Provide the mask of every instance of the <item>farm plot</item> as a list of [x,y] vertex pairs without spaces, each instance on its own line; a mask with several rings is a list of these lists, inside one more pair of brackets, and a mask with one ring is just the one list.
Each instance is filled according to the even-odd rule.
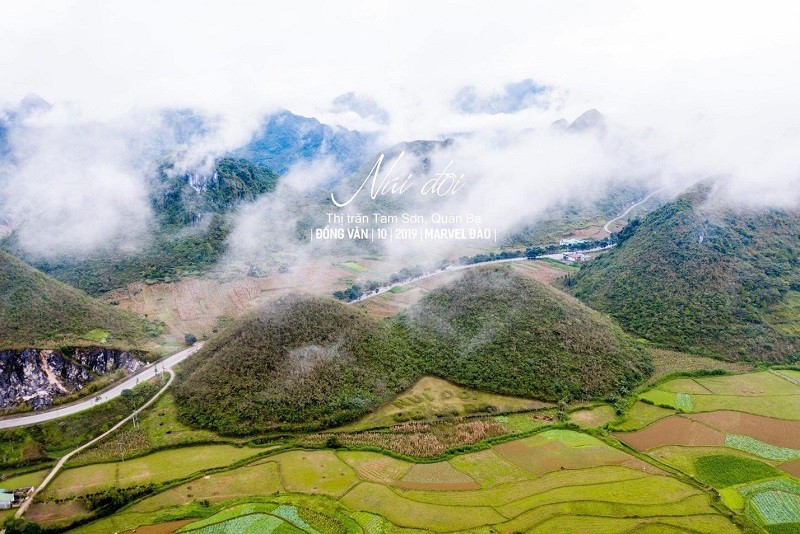
[[[689,379],[683,378],[665,382],[642,394],[638,398],[653,404],[687,412],[705,412],[731,410],[780,419],[800,420],[800,387],[779,374],[765,371],[738,375],[716,376]],[[632,413],[636,410],[638,406],[633,406]],[[788,375],[790,371],[780,371]]]
[[278,464],[282,483],[286,490],[291,492],[321,494],[339,496],[345,493],[360,481],[354,470],[330,451],[291,451],[274,456],[274,461]]
[[186,483],[176,486],[143,501],[133,506],[131,511],[140,512],[155,512],[163,508],[188,505],[196,501],[206,500],[214,504],[228,500],[253,495],[255,489],[259,494],[270,495],[283,491],[277,464],[273,462],[264,462],[246,466],[225,472],[210,474]]
[[637,400],[626,414],[624,419],[618,423],[614,423],[609,427],[613,430],[627,432],[643,428],[654,422],[675,414],[676,410],[665,408]]
[[694,462],[698,480],[718,488],[780,476],[777,470],[761,461],[732,455],[713,455],[700,457]]
[[748,452],[757,456],[771,460],[782,461],[790,461],[800,459],[800,450],[775,446],[758,440],[748,436],[728,434],[725,439],[726,446]]
[[362,419],[341,429],[345,431],[356,431],[388,426],[407,421],[434,420],[438,418],[479,414],[530,411],[548,408],[552,408],[553,404],[534,400],[493,394],[466,389],[444,380],[433,377],[423,377],[410,389]]
[[718,456],[736,457],[746,460],[752,460],[771,467],[776,467],[777,462],[769,461],[743,451],[726,447],[684,446],[674,446],[670,445],[648,450],[648,455],[662,462],[683,472],[698,478],[698,461],[705,457]]
[[[707,522],[706,532],[736,532],[734,525],[712,508],[708,495],[591,436],[569,430],[552,430],[521,440],[521,449],[510,442],[443,462],[415,464],[369,452],[314,450],[281,452],[254,464],[211,476],[210,482],[195,480],[146,499],[116,515],[80,528],[75,532],[96,533],[125,524],[128,529],[149,522],[170,521],[198,513],[211,517],[184,527],[182,531],[217,532],[247,526],[240,517],[256,514],[275,517],[277,508],[263,509],[242,507],[249,498],[253,504],[291,505],[309,528],[289,519],[287,524],[305,531],[344,532],[346,526],[353,531],[390,532],[399,527],[445,532],[463,529],[491,529],[500,533],[542,528],[562,521],[574,526],[574,531],[592,531],[595,524],[625,525],[629,529],[639,526],[668,524],[684,515]],[[286,529],[265,517],[258,517],[259,529]],[[213,481],[226,487],[236,500],[223,501],[225,492],[212,493]],[[196,501],[208,498],[212,503],[204,514]],[[250,497],[242,496],[249,484]]]
[[768,532],[797,532],[800,527],[800,484],[789,480],[777,479],[741,487],[739,493],[745,501],[745,511],[751,519],[763,525]]
[[494,449],[500,456],[521,468],[539,476],[554,471],[565,469],[581,469],[603,465],[624,465],[645,471],[658,472],[657,468],[620,451],[609,447],[593,437],[575,432],[559,430],[552,430],[543,432],[528,438],[497,445]]
[[419,464],[413,465],[406,475],[395,484],[398,488],[407,489],[444,491],[453,490],[467,490],[480,488],[479,484],[467,474],[455,468],[448,462],[439,462],[432,464]]
[[686,417],[699,422],[728,434],[734,434],[752,436],[766,443],[781,447],[800,449],[800,421],[766,417],[740,412],[725,410],[707,413],[691,414]]
[[255,455],[259,452],[247,447],[242,448],[226,445],[209,445],[162,451],[142,457],[120,462],[97,464],[68,469],[61,473],[43,492],[42,499],[54,498],[58,499],[98,492],[115,486],[120,488],[151,483],[158,483],[185,477],[198,471],[227,465]]
[[362,265],[354,261],[347,261],[349,262],[344,262],[340,264],[343,267],[357,273],[364,273],[368,271],[368,269]]
[[576,410],[570,414],[570,421],[583,428],[594,428],[602,426],[614,419],[616,415],[614,407],[606,405],[602,405],[593,408]]
[[505,435],[509,433],[505,426],[491,418],[476,418],[470,419],[457,418],[428,423],[421,422],[405,423],[392,427],[392,432],[370,431],[351,433],[330,433],[306,435],[299,439],[298,443],[304,446],[315,447],[325,446],[331,439],[342,445],[357,447],[375,447],[418,458],[431,458],[439,456],[453,448],[474,444],[492,437]]
[[668,445],[699,446],[725,446],[725,434],[710,427],[682,416],[672,416],[661,420],[641,430],[614,434],[617,438],[638,450],[643,451]]

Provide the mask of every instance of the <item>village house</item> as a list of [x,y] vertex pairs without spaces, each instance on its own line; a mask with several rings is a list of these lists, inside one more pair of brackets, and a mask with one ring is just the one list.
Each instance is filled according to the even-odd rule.
[[585,261],[585,255],[581,253],[577,252],[570,253],[564,253],[562,258],[564,260],[562,261],[573,262]]
[[4,489],[0,489],[0,510],[9,509],[11,508],[13,503],[14,503],[15,497],[13,492],[10,492]]

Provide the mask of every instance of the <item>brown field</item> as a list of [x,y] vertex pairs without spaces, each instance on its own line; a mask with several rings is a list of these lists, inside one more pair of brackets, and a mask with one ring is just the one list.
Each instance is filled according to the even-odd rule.
[[529,277],[539,282],[544,283],[549,285],[553,285],[562,280],[567,272],[569,272],[550,263],[539,261],[520,261],[511,263],[515,271],[522,275]]
[[605,232],[602,225],[598,224],[596,225],[590,225],[586,227],[574,230],[566,237],[580,239],[601,239],[607,237],[609,234]]
[[795,477],[800,478],[800,460],[795,460],[788,462],[784,463],[778,466],[778,468],[787,473]]
[[689,418],[726,433],[746,435],[756,438],[760,441],[781,447],[800,449],[800,421],[782,420],[740,412],[730,411],[718,411],[712,412],[684,415]]
[[590,438],[589,444],[579,445],[568,443],[558,439],[550,439],[547,432],[529,438],[496,445],[494,449],[500,456],[527,471],[539,476],[552,472],[567,469],[582,469],[596,467],[603,465],[619,465],[653,473],[660,473],[660,470],[645,462],[615,449],[611,449],[600,441]]
[[370,316],[380,319],[392,316],[403,311],[416,303],[428,292],[458,278],[463,272],[457,271],[453,272],[445,272],[404,285],[398,292],[388,292],[361,302],[357,306],[365,309]]
[[633,432],[614,434],[617,438],[638,450],[643,451],[667,445],[702,446],[725,446],[725,434],[696,421],[691,420],[682,416],[672,416],[661,420],[641,430]]
[[396,486],[402,489],[411,490],[454,491],[480,489],[480,485],[468,475],[455,469],[448,461],[429,464],[414,464],[405,476],[397,482]]
[[[419,458],[429,458],[438,456],[454,447],[473,444],[488,438],[508,434],[507,429],[492,418],[470,419],[455,418],[430,423],[420,422],[405,423],[392,427],[392,432],[372,431],[349,433],[337,433],[332,435],[342,444],[349,446],[372,446]],[[319,447],[325,444],[332,434],[313,434],[300,437],[298,443],[304,446]]]
[[[369,279],[382,279],[399,266],[393,262],[375,261],[356,257],[310,261],[291,265],[289,273],[278,273],[276,269],[267,276],[259,277],[246,276],[246,270],[230,274],[214,273],[200,277],[190,276],[175,282],[135,283],[108,293],[103,298],[106,302],[116,301],[120,307],[164,322],[171,334],[182,340],[184,334],[190,332],[200,337],[210,335],[222,316],[236,318],[258,304],[272,300],[289,291],[296,290],[317,295],[329,295],[334,291],[346,287],[345,279],[352,281],[365,281]],[[363,274],[341,268],[338,262],[355,260],[367,269]]]

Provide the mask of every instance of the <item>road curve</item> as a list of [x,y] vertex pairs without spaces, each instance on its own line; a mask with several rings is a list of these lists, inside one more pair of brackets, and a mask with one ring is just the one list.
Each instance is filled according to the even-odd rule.
[[633,209],[642,204],[648,200],[654,195],[662,190],[663,188],[651,192],[641,200],[633,204],[627,208],[624,212],[610,220],[604,226],[603,230],[609,234],[611,234],[610,225],[619,220],[623,218],[630,213]]
[[201,342],[174,354],[165,359],[148,366],[138,373],[129,377],[111,388],[89,398],[51,410],[13,417],[0,419],[0,429],[11,428],[41,423],[74,414],[106,402],[120,395],[123,390],[135,387],[139,382],[150,379],[158,373],[163,371],[170,372],[173,367],[195,353],[203,346]]
[[16,512],[15,517],[21,518],[37,494],[48,485],[67,461],[73,456],[96,443],[109,435],[121,427],[149,406],[164,393],[174,380],[175,374],[171,368],[166,368],[165,372],[169,373],[170,377],[165,385],[145,403],[130,414],[107,431],[63,456],[60,459],[44,479],[42,483],[38,485],[34,491],[21,505]]

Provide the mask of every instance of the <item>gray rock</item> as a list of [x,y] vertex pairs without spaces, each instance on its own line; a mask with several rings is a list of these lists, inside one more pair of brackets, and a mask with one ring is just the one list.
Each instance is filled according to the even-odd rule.
[[36,410],[43,409],[51,406],[57,397],[80,391],[84,386],[99,376],[122,369],[127,374],[135,373],[143,367],[144,363],[129,352],[103,348],[76,348],[70,357],[57,350],[28,348],[23,350],[8,350],[0,351],[0,410],[8,410],[26,404]]

